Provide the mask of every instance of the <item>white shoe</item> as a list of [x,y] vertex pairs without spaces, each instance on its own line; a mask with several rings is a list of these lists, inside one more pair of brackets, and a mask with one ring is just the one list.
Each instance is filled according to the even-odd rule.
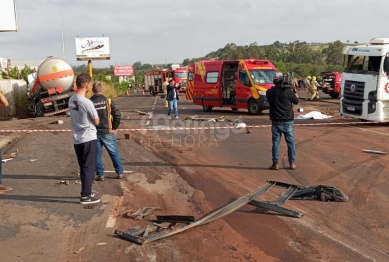
[[175,119],[179,119],[178,115],[177,117],[176,115]]
[[168,119],[171,119],[171,116],[168,116]]

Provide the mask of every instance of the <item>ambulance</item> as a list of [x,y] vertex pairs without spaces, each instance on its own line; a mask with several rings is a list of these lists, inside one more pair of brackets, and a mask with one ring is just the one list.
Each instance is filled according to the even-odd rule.
[[211,111],[214,107],[229,108],[233,110],[247,109],[250,114],[254,115],[258,115],[264,110],[269,109],[269,105],[266,96],[266,91],[273,86],[273,78],[277,70],[273,64],[268,60],[246,59],[248,60],[202,60],[195,64],[188,65],[188,74],[186,92],[186,99],[191,100],[196,104],[202,106],[204,111]]
[[368,121],[376,121],[380,122],[389,120],[389,38],[375,38],[370,41],[370,43],[363,45],[345,47],[344,51],[345,59],[345,69],[342,75],[341,86],[341,106],[340,104],[341,115]]

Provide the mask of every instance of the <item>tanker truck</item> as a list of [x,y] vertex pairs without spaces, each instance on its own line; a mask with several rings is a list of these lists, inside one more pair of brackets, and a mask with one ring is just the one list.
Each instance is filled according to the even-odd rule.
[[72,68],[68,63],[61,59],[49,57],[41,63],[35,73],[29,76],[29,106],[31,115],[37,117],[48,116],[61,113],[68,111],[68,101],[75,92],[76,88],[74,86],[74,72]]

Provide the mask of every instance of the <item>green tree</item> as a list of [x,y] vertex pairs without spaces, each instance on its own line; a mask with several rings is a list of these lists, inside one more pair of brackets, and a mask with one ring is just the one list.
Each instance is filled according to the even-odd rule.
[[187,58],[183,60],[183,66],[186,66],[190,64],[190,60],[191,59]]
[[273,65],[277,68],[277,70],[284,73],[288,71],[287,70],[286,66],[283,61],[272,61]]
[[344,46],[342,42],[338,40],[336,42],[330,43],[328,48],[326,62],[328,64],[337,65],[341,65],[343,62],[343,50]]

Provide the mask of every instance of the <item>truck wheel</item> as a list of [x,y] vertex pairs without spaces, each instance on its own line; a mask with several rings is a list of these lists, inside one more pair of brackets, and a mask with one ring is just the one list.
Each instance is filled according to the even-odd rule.
[[44,115],[45,108],[43,104],[41,103],[43,102],[39,102],[37,103],[36,103],[34,107],[34,111],[35,117],[43,117]]
[[255,100],[251,100],[248,105],[248,110],[249,114],[253,115],[257,115],[261,113],[263,111],[261,110],[260,109],[258,104]]
[[203,111],[208,112],[212,111],[213,106],[212,108],[212,106],[208,106],[203,104]]
[[330,94],[331,98],[335,98],[333,99],[339,98],[339,93],[332,93]]

